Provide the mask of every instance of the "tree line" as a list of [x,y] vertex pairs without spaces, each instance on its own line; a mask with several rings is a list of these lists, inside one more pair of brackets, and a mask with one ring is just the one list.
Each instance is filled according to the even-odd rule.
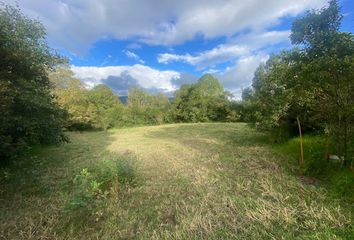
[[339,31],[342,17],[337,1],[331,0],[326,8],[319,10],[312,10],[292,23],[290,40],[293,45],[292,49],[283,51],[270,57],[266,63],[259,66],[255,73],[251,87],[244,90],[242,94],[243,102],[243,116],[245,120],[252,123],[258,128],[272,132],[276,141],[299,134],[299,125],[304,133],[311,133],[323,134],[327,139],[328,152],[336,153],[343,160],[344,164],[352,167],[354,154],[354,34]]
[[175,92],[174,96],[171,100],[163,93],[152,94],[138,87],[130,88],[128,94],[126,104],[121,103],[118,96],[106,85],[100,84],[90,89],[81,81],[75,78],[73,73],[68,65],[59,65],[56,70],[49,73],[49,78],[53,86],[53,93],[59,106],[66,111],[67,115],[64,124],[64,128],[70,130],[82,130],[93,129],[106,130],[113,127],[120,127],[138,125],[153,125],[166,123],[187,122],[230,121],[236,121],[239,119],[230,99],[231,95],[222,86],[218,80],[208,73],[204,75],[194,84],[187,84],[183,85]]

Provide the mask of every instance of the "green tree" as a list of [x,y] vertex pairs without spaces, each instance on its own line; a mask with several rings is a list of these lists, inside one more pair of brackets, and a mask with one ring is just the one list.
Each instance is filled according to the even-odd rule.
[[90,117],[90,121],[95,128],[99,128],[105,130],[114,126],[118,124],[118,123],[122,118],[123,111],[123,107],[120,102],[118,96],[116,96],[108,86],[101,84],[96,86],[91,90],[89,91],[88,95],[90,107],[92,113]]
[[70,130],[82,130],[91,128],[91,118],[93,113],[90,110],[90,103],[87,90],[84,83],[78,79],[75,78],[73,73],[70,68],[67,64],[63,64],[56,67],[55,70],[49,73],[49,77],[54,87],[53,92],[55,94],[57,103],[64,109],[68,112],[68,116],[65,123],[65,127]]
[[329,6],[319,11],[313,11],[293,23],[291,39],[293,43],[304,47],[301,61],[304,63],[299,75],[302,82],[309,91],[316,97],[312,99],[316,109],[316,117],[327,129],[333,143],[336,147],[337,154],[344,157],[347,163],[353,157],[354,131],[353,127],[354,119],[353,109],[354,103],[354,96],[353,92],[354,88],[353,74],[354,56],[354,36],[350,33],[339,32],[339,29],[342,17],[337,1],[333,0],[329,2]]
[[352,78],[354,62],[354,34],[339,32],[340,23],[342,18],[337,1],[329,1],[329,6],[318,11],[313,10],[294,22],[292,28],[291,40],[295,47],[292,51],[285,52],[271,57],[266,64],[260,66],[255,73],[251,94],[245,93],[245,105],[248,109],[252,109],[249,119],[265,129],[291,133],[296,129],[295,119],[301,119],[303,131],[326,130],[330,137],[338,155],[343,156],[347,163],[354,157],[354,110],[354,82]]
[[128,106],[126,112],[125,121],[129,124],[136,124],[140,125],[145,124],[160,124],[168,121],[168,113],[170,104],[167,96],[161,93],[155,95],[151,95],[141,89],[137,88],[133,88],[129,90],[128,101]]
[[58,106],[51,91],[51,85],[48,77],[48,73],[61,59],[47,46],[45,30],[42,24],[23,15],[18,8],[2,4],[0,4],[0,103],[1,108],[0,127],[0,158],[11,156],[22,148],[28,145],[37,144],[57,143],[67,139],[62,132],[62,120],[65,114]]
[[174,117],[176,121],[185,122],[193,122],[216,121],[221,121],[225,120],[228,113],[228,98],[230,95],[229,93],[225,92],[222,86],[218,80],[209,74],[205,74],[200,78],[196,84],[192,84],[182,85],[180,89],[176,91],[174,100],[173,105]]

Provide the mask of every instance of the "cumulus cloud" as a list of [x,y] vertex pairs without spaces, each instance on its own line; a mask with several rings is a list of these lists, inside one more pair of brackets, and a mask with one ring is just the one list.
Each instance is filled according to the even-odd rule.
[[[83,80],[91,87],[100,83],[108,84],[115,92],[121,94],[134,85],[153,91],[171,92],[183,84],[197,81],[197,77],[191,74],[172,71],[161,71],[144,65],[144,61],[134,52],[146,44],[171,46],[181,44],[194,38],[203,39],[213,39],[221,36],[226,41],[216,47],[197,53],[192,52],[183,54],[167,52],[159,54],[157,59],[159,63],[166,64],[174,62],[183,62],[193,66],[200,71],[212,73],[219,78],[226,88],[237,94],[240,90],[250,84],[254,71],[260,63],[266,61],[268,57],[266,48],[279,44],[288,44],[289,31],[269,31],[270,28],[280,22],[283,17],[295,16],[309,9],[322,7],[326,4],[327,0],[258,0],[241,1],[237,0],[181,0],[177,1],[155,0],[56,0],[17,0],[22,10],[28,15],[39,19],[46,27],[50,43],[54,47],[64,49],[74,54],[81,54],[87,52],[96,41],[107,39],[125,40],[132,43],[126,45],[125,55],[139,63],[131,66],[106,66],[110,61],[109,55],[102,61],[101,66],[72,67],[77,77]],[[228,63],[229,67],[224,69],[217,64]],[[14,0],[2,0],[13,5]]]
[[119,76],[108,76],[107,78],[100,80],[102,83],[110,87],[116,94],[120,96],[124,96],[128,94],[128,90],[131,88],[135,87],[139,87],[138,81],[131,76],[129,74],[127,71],[123,71]]
[[196,76],[192,74],[185,72],[186,73],[181,73],[179,77],[175,78],[173,78],[171,82],[174,87],[177,88],[178,88],[184,84],[190,84],[195,83],[197,82],[199,78]]
[[[224,0],[212,1],[196,0],[192,1],[188,0],[171,1],[159,0],[148,0],[144,1],[138,0],[123,1],[111,0],[78,0],[74,1],[66,0],[18,0],[20,7],[29,15],[36,17],[44,23],[48,31],[50,39],[59,46],[76,53],[88,50],[92,44],[101,39],[109,38],[118,39],[132,39],[136,42],[142,42],[152,44],[172,45],[181,43],[199,36],[206,38],[212,38],[222,36],[232,37],[235,33],[245,30],[258,31],[266,28],[278,22],[282,17],[296,15],[308,9],[321,7],[325,5],[328,0],[268,0],[266,3],[262,0],[243,1],[235,0]],[[5,2],[13,3],[13,0],[5,0]]]
[[203,69],[209,66],[211,66],[231,60],[238,56],[245,54],[249,51],[246,47],[242,46],[234,45],[225,45],[221,44],[215,48],[201,53],[194,56],[189,55],[191,54],[180,55],[167,53],[159,54],[158,58],[158,62],[166,64],[175,61],[182,61],[190,64],[195,66],[199,69]]
[[[289,39],[290,31],[270,31],[268,32],[255,32],[247,34],[242,35],[232,39],[226,44],[221,44],[214,48],[210,50],[205,51],[195,55],[187,54],[182,55],[167,53],[159,54],[157,59],[159,63],[167,64],[173,62],[184,62],[197,67],[198,70],[204,69],[208,67],[213,67],[218,64],[227,62],[242,57],[249,55],[253,52],[261,49],[266,46],[276,45],[280,43],[288,43]],[[215,69],[212,69],[205,72],[215,71]]]
[[105,67],[83,66],[73,66],[71,67],[76,77],[82,80],[90,87],[92,87],[98,84],[102,83],[106,84],[111,87],[115,91],[120,93],[125,91],[134,86],[138,86],[148,90],[151,89],[167,92],[175,90],[175,84],[172,82],[181,77],[179,72],[173,71],[160,71],[140,64],[136,64],[132,66],[109,66]]
[[249,87],[255,71],[260,64],[265,62],[269,59],[269,55],[260,53],[260,54],[242,57],[243,58],[238,59],[232,67],[228,67],[224,72],[220,73],[214,74],[221,82],[224,86],[224,87],[230,91],[234,94],[236,98],[241,98],[241,89]]
[[[126,95],[129,89],[133,87],[140,87],[152,93],[161,91],[170,94],[184,84],[188,84],[197,82],[199,77],[189,73],[181,73],[174,71],[161,71],[139,64],[131,66],[111,66],[105,67],[83,66],[72,66],[72,69],[76,77],[82,80],[90,87],[103,83],[110,87],[113,91],[119,95]],[[206,72],[211,73],[220,80],[224,87],[235,95],[236,98],[240,98],[241,94],[241,89],[249,86],[253,77],[254,71],[259,65],[267,60],[270,56],[261,53],[261,54],[245,56],[238,59],[232,66],[225,69],[224,71],[212,69]]]
[[135,53],[128,50],[124,50],[121,52],[125,53],[125,55],[129,58],[133,59],[141,63],[142,64],[146,63],[136,54]]

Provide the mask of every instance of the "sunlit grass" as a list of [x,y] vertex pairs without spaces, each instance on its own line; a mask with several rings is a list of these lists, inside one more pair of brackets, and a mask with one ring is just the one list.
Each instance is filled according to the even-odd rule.
[[[288,170],[286,157],[276,153],[266,144],[267,136],[248,128],[245,124],[223,123],[207,123],[203,124],[179,124],[118,129],[107,132],[75,133],[71,134],[72,143],[66,145],[35,150],[30,158],[6,169],[6,175],[2,174],[1,184],[0,235],[6,239],[204,239],[350,239],[352,232],[351,212],[337,200],[331,198],[323,187],[304,184]],[[111,168],[118,159],[130,159],[134,164],[121,164],[121,170],[117,171],[117,179],[121,175],[133,181],[113,181],[101,190],[108,192],[98,206],[79,216],[85,221],[76,224],[65,207],[75,194],[73,179],[85,169],[89,171],[97,182],[102,180],[100,169]]]

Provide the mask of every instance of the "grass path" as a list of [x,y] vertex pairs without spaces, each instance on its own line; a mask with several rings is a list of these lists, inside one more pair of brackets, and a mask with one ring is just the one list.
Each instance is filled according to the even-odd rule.
[[[351,239],[353,231],[350,211],[328,196],[324,188],[304,184],[288,171],[286,157],[274,153],[266,143],[266,136],[256,132],[243,124],[223,123],[207,123],[203,124],[181,124],[121,129],[111,131],[107,133],[101,132],[71,134],[72,143],[58,147],[49,147],[35,151],[30,160],[2,170],[0,220],[0,239],[81,239]],[[79,227],[75,227],[75,222],[67,225],[68,213],[63,210],[66,201],[72,194],[72,179],[84,168],[101,164],[103,158],[107,160],[107,152],[125,158],[133,158],[136,163],[136,184],[132,186],[122,186],[119,190],[111,191],[104,200],[104,207],[99,219],[88,221]],[[94,217],[94,213],[85,217]]]

